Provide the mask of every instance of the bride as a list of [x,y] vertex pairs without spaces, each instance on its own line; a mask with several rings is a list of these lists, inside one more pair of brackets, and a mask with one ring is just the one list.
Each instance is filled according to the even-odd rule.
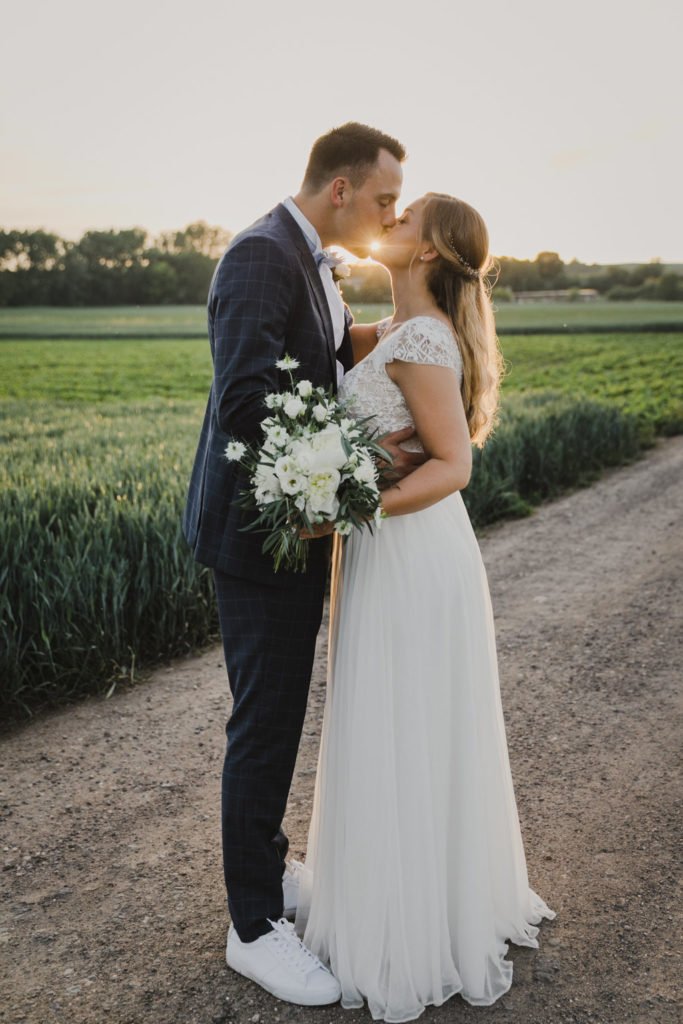
[[377,257],[391,272],[396,312],[389,323],[354,327],[355,366],[343,379],[340,392],[357,417],[373,416],[380,433],[414,425],[419,440],[406,444],[424,452],[427,460],[410,475],[382,492],[384,522],[379,532],[355,531],[346,541],[333,581],[329,681],[306,863],[301,872],[295,926],[305,945],[329,965],[341,984],[343,1007],[358,1008],[366,999],[374,1019],[396,1023],[416,1019],[428,1004],[439,1005],[457,993],[473,1005],[490,1005],[509,989],[513,976],[506,943],[537,947],[538,922],[555,915],[529,886],[511,776],[500,697],[493,621],[485,569],[461,495],[471,473],[471,442],[482,447],[496,420],[501,360],[485,277],[489,264],[487,229],[478,213],[462,200],[431,193],[411,204],[387,236]]

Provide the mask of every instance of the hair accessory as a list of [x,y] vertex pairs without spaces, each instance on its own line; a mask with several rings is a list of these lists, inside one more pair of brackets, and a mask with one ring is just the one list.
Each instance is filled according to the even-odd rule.
[[477,278],[480,276],[480,271],[472,267],[470,263],[459,253],[455,246],[453,232],[449,234],[448,240],[453,253],[462,265],[468,277]]

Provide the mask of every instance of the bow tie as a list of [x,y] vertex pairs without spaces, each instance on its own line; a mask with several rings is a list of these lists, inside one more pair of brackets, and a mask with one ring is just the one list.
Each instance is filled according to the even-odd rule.
[[318,267],[323,264],[333,270],[341,264],[343,263],[343,259],[332,254],[326,250],[323,249],[313,253],[314,258]]

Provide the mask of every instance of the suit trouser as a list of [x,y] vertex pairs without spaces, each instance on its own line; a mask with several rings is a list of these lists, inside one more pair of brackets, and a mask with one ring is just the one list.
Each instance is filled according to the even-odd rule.
[[283,909],[282,877],[288,841],[281,828],[293,775],[305,715],[316,642],[322,616],[326,577],[326,567],[316,567],[297,578],[291,587],[269,586],[213,571],[228,678],[233,698],[233,711],[226,727],[227,746],[222,779],[222,835],[224,872],[230,914],[240,939],[249,943],[270,930],[269,920],[280,919]]

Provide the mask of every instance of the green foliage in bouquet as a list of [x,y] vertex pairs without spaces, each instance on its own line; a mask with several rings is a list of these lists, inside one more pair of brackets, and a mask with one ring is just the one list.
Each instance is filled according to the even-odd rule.
[[291,390],[266,394],[265,404],[271,414],[261,422],[265,440],[259,445],[247,445],[238,440],[231,441],[226,448],[226,459],[240,463],[250,481],[238,501],[242,508],[257,515],[244,529],[267,533],[261,550],[272,555],[276,571],[283,567],[296,571],[305,571],[309,544],[302,536],[302,531],[312,534],[320,524],[332,524],[338,534],[346,536],[354,529],[379,525],[381,518],[378,460],[392,461],[367,423],[373,418],[353,419],[329,389],[315,388],[308,380],[294,381],[293,372],[299,365],[295,359],[286,356],[275,364],[289,375]]

